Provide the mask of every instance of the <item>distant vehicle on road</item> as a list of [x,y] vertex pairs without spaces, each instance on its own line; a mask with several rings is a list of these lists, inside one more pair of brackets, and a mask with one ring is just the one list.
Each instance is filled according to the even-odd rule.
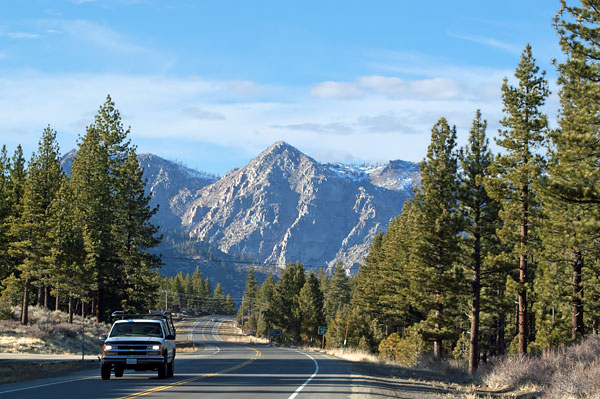
[[101,379],[109,379],[113,370],[115,377],[122,377],[125,369],[132,369],[137,371],[152,370],[157,370],[159,378],[165,378],[174,376],[174,361],[176,353],[175,339],[176,333],[171,312],[161,311],[153,311],[147,314],[127,314],[122,311],[116,311],[112,313],[112,317],[118,319],[113,324],[108,336],[99,337],[105,340],[103,354],[101,361]]
[[211,320],[212,322],[216,322],[219,320],[216,318],[212,318]]

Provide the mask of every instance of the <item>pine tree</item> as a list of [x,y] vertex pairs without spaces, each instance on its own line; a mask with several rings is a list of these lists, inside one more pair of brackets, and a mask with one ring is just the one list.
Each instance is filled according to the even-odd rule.
[[325,305],[324,303],[326,319],[333,318],[337,312],[338,309],[349,304],[351,296],[351,290],[350,283],[346,275],[346,273],[341,262],[338,262],[334,269],[331,279],[327,279],[325,286],[319,281],[320,286],[325,288]]
[[113,221],[114,227],[112,233],[116,251],[118,269],[117,282],[121,288],[119,295],[121,299],[121,309],[132,312],[141,311],[150,307],[151,296],[158,287],[157,269],[161,264],[160,258],[146,251],[157,246],[160,241],[155,235],[158,229],[149,222],[158,209],[149,207],[150,196],[145,194],[145,180],[134,149],[132,147],[121,165],[117,165],[119,178],[116,182],[116,191],[114,195],[115,207]]
[[84,248],[86,256],[84,268],[91,271],[88,277],[92,282],[92,292],[88,293],[90,300],[92,295],[96,297],[96,317],[98,321],[104,320],[104,299],[105,289],[110,286],[110,278],[115,274],[113,261],[115,252],[112,237],[112,226],[113,219],[111,199],[112,192],[109,177],[109,166],[107,149],[102,143],[102,139],[98,130],[92,125],[87,128],[86,136],[80,137],[77,155],[73,161],[71,173],[71,179],[79,223],[83,230]]
[[267,313],[267,323],[274,328],[283,328],[283,338],[292,340],[293,343],[299,338],[301,321],[298,316],[298,298],[300,291],[304,285],[306,280],[304,267],[301,263],[297,262],[288,264],[276,285],[272,300]]
[[11,242],[10,254],[19,260],[20,277],[24,282],[25,286],[22,310],[22,324],[28,324],[28,287],[33,282],[37,282],[40,288],[45,289],[49,283],[50,260],[49,256],[52,245],[50,234],[52,216],[50,212],[52,203],[58,191],[61,179],[61,173],[58,145],[56,141],[56,133],[48,126],[44,131],[39,144],[38,153],[32,155],[28,170],[28,177],[23,194],[23,206],[21,215],[11,227],[11,235],[20,239]]
[[491,197],[503,205],[500,214],[503,224],[498,233],[503,242],[510,247],[509,254],[518,264],[518,298],[519,302],[518,323],[518,350],[521,355],[527,353],[529,334],[527,293],[531,290],[531,280],[533,273],[532,255],[539,246],[538,232],[540,200],[537,193],[542,171],[544,167],[544,159],[538,154],[547,132],[547,119],[540,109],[549,93],[548,84],[544,76],[545,72],[540,72],[532,55],[531,48],[528,44],[522,54],[521,60],[515,72],[515,76],[518,81],[518,87],[510,86],[506,77],[502,86],[502,94],[505,116],[501,122],[504,129],[500,130],[497,144],[505,150],[497,156],[491,170],[491,175],[495,177],[489,180],[488,191]]
[[256,308],[259,315],[257,321],[257,333],[259,336],[268,337],[271,326],[269,323],[267,316],[268,311],[272,303],[276,284],[272,274],[270,272],[267,277],[260,286],[256,298]]
[[[545,183],[544,198],[545,208],[549,214],[549,225],[544,235],[545,248],[554,256],[549,256],[548,272],[555,270],[568,279],[570,287],[562,287],[570,303],[570,338],[575,341],[585,334],[584,309],[593,310],[599,298],[590,292],[584,293],[584,287],[595,287],[589,283],[595,279],[595,264],[597,260],[594,239],[600,226],[599,203],[600,163],[598,157],[600,133],[598,129],[600,105],[600,29],[598,25],[600,11],[594,1],[582,1],[580,6],[570,6],[563,0],[554,21],[560,37],[560,45],[566,56],[566,60],[558,65],[560,92],[559,129],[554,130],[550,136],[548,175]],[[593,331],[598,331],[600,314],[596,313],[592,317]],[[539,284],[540,290],[552,290],[546,288]],[[564,240],[557,240],[559,234]]]
[[496,230],[498,226],[498,211],[499,205],[489,197],[484,186],[484,181],[488,176],[492,158],[492,154],[488,147],[489,142],[486,136],[486,130],[487,122],[481,118],[481,112],[477,110],[470,132],[468,144],[460,150],[459,158],[462,171],[460,175],[460,211],[464,221],[464,225],[462,245],[464,246],[463,261],[472,274],[471,282],[471,318],[469,368],[470,375],[478,368],[479,354],[481,299],[482,285],[488,285],[488,280],[482,281],[482,276],[486,277],[490,274],[489,265],[485,262],[487,255],[497,247]]
[[20,217],[22,211],[23,205],[22,203],[27,175],[27,171],[25,165],[26,162],[23,153],[21,145],[18,145],[11,160],[11,165],[9,171],[9,198],[11,206],[13,210],[11,216],[16,219]]
[[86,269],[83,234],[83,230],[80,225],[73,191],[70,180],[63,174],[60,181],[60,187],[51,205],[51,226],[49,234],[52,243],[51,248],[51,272],[56,290],[68,294],[68,303],[69,323],[73,320],[75,298],[84,299],[91,290],[91,282],[88,275],[93,271]]
[[[6,179],[5,194],[6,201],[5,205],[7,214],[4,220],[4,231],[6,235],[4,262],[7,276],[16,274],[18,276],[19,272],[17,267],[21,260],[12,255],[9,250],[11,242],[21,241],[24,238],[18,235],[13,226],[19,223],[23,208],[23,196],[27,174],[23,155],[22,146],[18,145],[11,159],[7,164],[8,168]],[[3,164],[7,161],[3,159]]]
[[0,282],[9,276],[13,271],[9,260],[8,251],[10,240],[9,232],[10,222],[10,218],[12,211],[12,205],[10,199],[10,182],[9,178],[10,168],[10,162],[5,145],[3,145],[0,154]]
[[384,276],[381,270],[381,265],[385,259],[382,247],[384,233],[379,231],[374,237],[369,249],[368,254],[365,259],[365,263],[359,268],[355,281],[355,285],[352,298],[352,302],[355,307],[358,307],[376,319],[382,319],[382,310],[379,304],[379,298],[383,295],[382,280]]
[[225,303],[225,295],[222,288],[221,283],[217,282],[214,289],[213,300],[213,311],[212,313],[216,314],[220,314],[224,313]]
[[461,305],[461,292],[465,291],[461,285],[464,281],[463,271],[457,265],[459,258],[459,234],[462,228],[462,222],[457,210],[458,192],[456,142],[456,129],[449,126],[445,118],[441,118],[432,129],[431,143],[428,149],[427,156],[421,164],[421,191],[416,193],[414,201],[415,211],[415,233],[409,271],[411,278],[411,293],[412,301],[426,316],[424,327],[424,337],[434,342],[434,356],[439,360],[442,356],[442,344],[444,340],[458,337],[457,319],[462,312]]
[[301,320],[300,333],[301,338],[306,342],[312,343],[318,340],[318,326],[325,324],[325,318],[323,309],[324,301],[323,294],[321,290],[319,282],[313,271],[300,291],[298,301],[298,309],[299,319]]
[[231,315],[235,313],[235,303],[231,295],[232,294],[227,294],[225,298],[224,306],[223,311],[224,314]]
[[[257,320],[255,315],[254,315],[257,292],[258,292],[258,283],[255,277],[253,266],[248,270],[245,284],[244,297],[244,306],[240,308],[240,313],[238,316],[238,320],[241,322],[243,317],[248,314],[248,325],[244,320],[244,325],[253,330],[256,330],[256,326]],[[241,314],[242,310],[245,314]]]

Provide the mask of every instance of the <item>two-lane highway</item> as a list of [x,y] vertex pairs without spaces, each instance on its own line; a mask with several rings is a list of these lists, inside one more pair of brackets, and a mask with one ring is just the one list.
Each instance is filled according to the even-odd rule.
[[189,332],[190,342],[203,344],[204,350],[193,353],[177,354],[174,379],[158,379],[155,372],[126,372],[122,378],[100,379],[99,370],[91,370],[67,374],[61,377],[13,384],[0,385],[0,398],[97,398],[165,398],[264,399],[334,399],[349,398],[352,391],[350,374],[341,362],[321,354],[264,345],[250,345],[224,342],[218,334],[219,322],[212,322],[210,318],[202,318],[194,322]]

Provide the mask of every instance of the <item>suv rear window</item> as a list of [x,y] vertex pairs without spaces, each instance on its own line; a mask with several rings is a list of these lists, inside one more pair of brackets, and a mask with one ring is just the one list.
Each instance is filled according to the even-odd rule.
[[161,327],[160,323],[148,322],[124,322],[120,323],[116,323],[113,327],[110,333],[110,337],[127,336],[144,336],[161,337],[163,336]]

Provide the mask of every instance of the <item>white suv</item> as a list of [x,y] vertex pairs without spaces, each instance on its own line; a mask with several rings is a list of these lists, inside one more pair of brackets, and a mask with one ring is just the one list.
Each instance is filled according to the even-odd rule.
[[159,378],[173,377],[174,371],[174,361],[176,353],[175,340],[176,333],[170,312],[162,311],[155,311],[148,314],[126,314],[120,310],[112,313],[113,318],[120,318],[113,323],[108,337],[100,337],[105,340],[103,354],[101,362],[101,379],[109,379],[113,369],[115,377],[122,377],[124,369],[132,369],[137,371],[152,370],[157,370]]

